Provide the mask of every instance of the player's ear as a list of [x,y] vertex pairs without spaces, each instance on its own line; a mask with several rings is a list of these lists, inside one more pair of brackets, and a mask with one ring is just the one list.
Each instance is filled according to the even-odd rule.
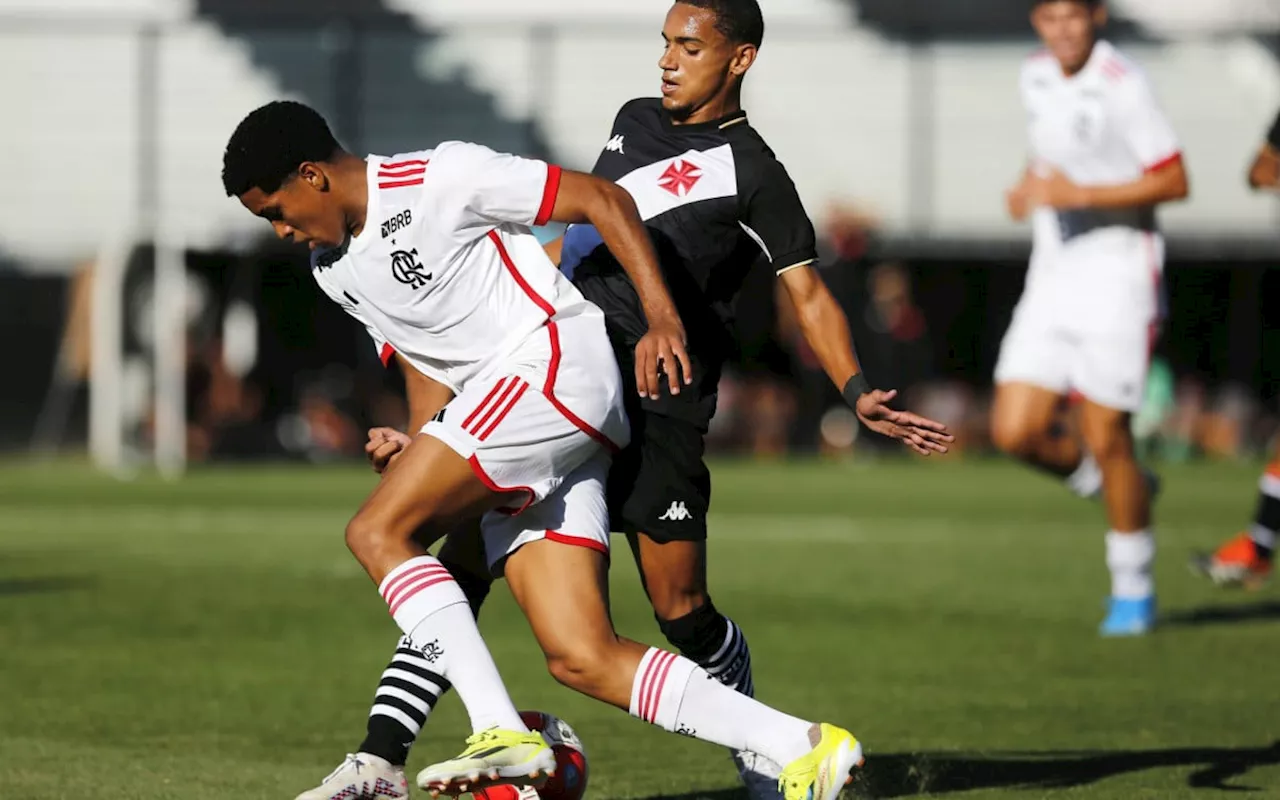
[[1109,14],[1107,6],[1105,2],[1098,2],[1095,6],[1092,12],[1093,22],[1095,29],[1100,29],[1106,26],[1109,19]]
[[730,73],[740,78],[746,74],[746,73],[754,63],[758,53],[756,46],[751,44],[742,44],[737,47],[734,56],[730,62]]
[[305,162],[299,167],[298,174],[299,178],[316,191],[325,192],[329,191],[329,179],[320,166],[312,162]]

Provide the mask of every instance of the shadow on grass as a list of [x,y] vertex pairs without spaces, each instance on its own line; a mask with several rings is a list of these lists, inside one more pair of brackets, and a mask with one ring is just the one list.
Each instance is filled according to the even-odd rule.
[[1160,624],[1171,626],[1194,626],[1228,624],[1275,619],[1280,619],[1280,601],[1264,601],[1249,604],[1235,605],[1211,605],[1165,615],[1161,617]]
[[[1197,767],[1187,778],[1189,788],[1239,792],[1265,791],[1263,787],[1228,783],[1247,774],[1253,768],[1280,764],[1280,741],[1262,748],[1190,748],[1105,752],[1020,752],[977,754],[953,753],[870,754],[866,770],[861,771],[849,794],[863,798],[892,798],[937,795],[995,788],[1052,790],[1086,786],[1114,776],[1160,768]],[[677,795],[658,795],[645,800],[746,800],[742,789],[723,789]]]
[[0,578],[0,597],[33,594],[60,593],[86,588],[94,583],[91,579],[83,577],[45,577],[43,578]]

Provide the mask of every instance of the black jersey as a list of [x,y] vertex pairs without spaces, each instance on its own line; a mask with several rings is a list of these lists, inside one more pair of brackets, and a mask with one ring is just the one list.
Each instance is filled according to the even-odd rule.
[[[733,302],[753,264],[763,256],[778,273],[816,261],[815,233],[788,173],[741,111],[712,122],[675,126],[658,99],[638,99],[623,106],[593,172],[626,188],[635,200],[655,244],[665,277],[688,333],[690,353],[696,373],[694,386],[683,387],[681,395],[643,401],[643,408],[706,425],[714,413],[720,370],[732,347]],[[633,347],[648,329],[634,286],[593,230],[574,227],[566,235],[565,248],[590,251],[574,268],[573,280],[586,297],[603,308],[625,378],[631,378]]]
[[1267,141],[1275,150],[1280,150],[1280,114],[1278,114],[1269,132]]

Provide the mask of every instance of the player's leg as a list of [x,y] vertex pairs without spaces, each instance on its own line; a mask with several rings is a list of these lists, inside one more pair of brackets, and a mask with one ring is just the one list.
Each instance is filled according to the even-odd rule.
[[1280,442],[1277,450],[1260,480],[1258,499],[1252,524],[1249,528],[1226,542],[1213,553],[1198,554],[1192,558],[1192,568],[1223,586],[1242,586],[1249,589],[1256,589],[1266,584],[1271,576],[1278,532],[1280,528]]
[[[513,783],[537,782],[555,764],[551,753],[538,735],[529,732],[512,703],[478,630],[463,591],[440,561],[427,553],[423,543],[460,521],[494,507],[524,504],[528,494],[497,491],[477,474],[470,462],[434,433],[420,436],[404,452],[348,526],[347,543],[375,581],[396,622],[429,664],[429,670],[456,688],[470,716],[475,735],[468,742],[466,766],[470,772]],[[464,416],[467,405],[480,403],[467,391],[451,402],[455,417]]]
[[[1123,315],[1118,313],[1077,331],[1078,357],[1072,361],[1071,382],[1085,398],[1080,411],[1081,435],[1103,474],[1103,497],[1110,529],[1106,537],[1106,559],[1111,575],[1112,588],[1109,612],[1100,629],[1104,635],[1135,635],[1147,632],[1155,623],[1155,594],[1152,570],[1156,546],[1151,526],[1152,486],[1136,456],[1132,430],[1131,416],[1140,408],[1145,390],[1152,337],[1151,327],[1142,313]],[[1127,264],[1117,261],[1117,271]]]
[[607,560],[599,552],[544,541],[525,546],[507,565],[507,579],[545,653],[551,674],[562,684],[624,710],[663,729],[738,750],[756,752],[788,767],[783,772],[784,793],[788,800],[804,800],[812,789],[814,798],[834,798],[853,768],[862,762],[861,747],[848,732],[830,725],[819,725],[779,712],[720,683],[690,659],[619,637],[612,627],[607,604]]
[[[411,746],[442,695],[451,685],[432,670],[428,661],[409,637],[402,637],[380,679],[369,714],[365,738],[356,754],[373,755],[395,766],[404,767]],[[478,524],[468,523],[447,536],[436,557],[454,578],[466,597],[473,616],[477,618],[492,581],[484,560],[484,551]]]
[[[616,457],[609,478],[610,515],[615,529],[625,531],[660,630],[673,647],[727,686],[753,697],[754,689],[750,652],[744,632],[714,605],[708,592],[706,572],[707,516],[711,493],[710,473],[703,460],[705,445],[702,431],[691,423],[632,409],[632,443]],[[753,800],[776,798],[780,766],[755,753],[733,752],[735,766]]]
[[[315,788],[301,794],[296,800],[330,800],[336,796],[352,800],[371,800],[406,797],[408,791],[404,769],[409,751],[441,697],[451,686],[434,669],[408,636],[398,639],[390,660],[380,677],[367,718],[366,735],[354,754],[350,755]],[[437,556],[463,590],[474,616],[478,614],[492,582],[486,565],[478,524],[469,523],[451,532]]]
[[1020,303],[1002,343],[995,373],[996,388],[990,418],[992,441],[999,450],[1063,481],[1072,492],[1082,497],[1096,497],[1101,488],[1101,471],[1076,437],[1070,434],[1061,423],[1063,402],[1070,388],[1068,377],[1072,360],[1077,357],[1071,345],[1053,325],[1054,318],[1061,313],[1057,308],[1058,300],[1041,290],[1030,290]]

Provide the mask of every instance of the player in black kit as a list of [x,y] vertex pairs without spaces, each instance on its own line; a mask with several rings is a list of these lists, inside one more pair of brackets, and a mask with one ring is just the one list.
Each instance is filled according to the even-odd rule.
[[[651,393],[632,384],[629,389],[632,444],[614,459],[608,495],[613,530],[627,535],[662,632],[673,646],[720,681],[747,694],[753,693],[750,653],[742,630],[713,606],[706,584],[706,543],[711,481],[703,456],[722,366],[731,348],[732,303],[751,267],[762,256],[771,262],[795,306],[804,335],[832,380],[869,429],[899,440],[921,454],[945,453],[952,438],[942,424],[888,407],[896,393],[873,389],[858,367],[845,316],[816,271],[815,232],[787,172],[749,122],[740,102],[742,81],[755,60],[765,28],[757,0],[680,0],[670,10],[663,29],[662,98],[633,100],[622,107],[594,172],[629,189],[655,242],[668,284],[686,328],[693,375],[680,375],[679,389]],[[590,226],[573,227],[547,248],[586,297],[602,308],[625,381],[634,380],[634,347],[646,331],[645,317],[634,287]],[[356,756],[371,774],[389,765],[398,768],[439,694],[411,679],[417,650],[402,646],[384,674],[370,715],[368,736]],[[778,797],[778,767],[751,753],[734,753],[739,770],[753,798]],[[449,540],[441,554],[477,609],[489,589],[481,568],[465,566],[463,538]],[[382,442],[374,431],[368,448],[377,470],[396,453],[396,445]]]

